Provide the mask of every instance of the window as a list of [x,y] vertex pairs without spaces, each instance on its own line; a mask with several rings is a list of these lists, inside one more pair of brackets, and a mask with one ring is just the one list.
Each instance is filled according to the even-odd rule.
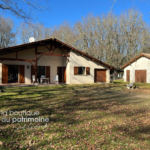
[[78,67],[78,75],[85,75],[85,67]]
[[41,75],[45,75],[45,66],[37,66],[38,78],[41,78]]
[[74,67],[74,75],[90,75],[90,67]]

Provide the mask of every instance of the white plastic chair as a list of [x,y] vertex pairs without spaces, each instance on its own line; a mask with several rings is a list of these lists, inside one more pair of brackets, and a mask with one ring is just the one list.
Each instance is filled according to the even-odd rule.
[[[45,78],[45,75],[41,75],[41,78],[43,78]],[[41,84],[42,83],[42,79],[41,80]]]
[[59,82],[58,78],[59,80],[58,75],[55,75],[53,82],[54,80],[54,84],[55,82],[58,86],[58,80]]
[[130,82],[130,84],[126,84],[127,88],[128,89],[132,88],[133,90],[133,82]]
[[45,78],[45,75],[41,75],[41,78]]
[[35,75],[32,75],[32,83],[36,82],[35,81]]

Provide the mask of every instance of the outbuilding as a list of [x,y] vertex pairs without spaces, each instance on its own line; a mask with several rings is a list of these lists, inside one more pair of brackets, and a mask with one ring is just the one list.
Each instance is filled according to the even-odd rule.
[[142,53],[136,57],[121,67],[121,69],[124,69],[124,81],[127,82],[135,82],[146,83],[150,83],[150,54],[146,53]]

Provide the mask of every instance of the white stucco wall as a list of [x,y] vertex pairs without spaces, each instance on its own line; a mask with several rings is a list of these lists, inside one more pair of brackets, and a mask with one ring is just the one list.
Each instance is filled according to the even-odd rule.
[[130,70],[130,81],[136,82],[135,81],[135,70],[146,70],[146,82],[149,83],[150,83],[150,59],[149,59],[145,57],[142,57],[140,58],[136,61],[124,68],[124,80],[126,83],[126,70]]
[[[70,82],[68,83],[75,84],[79,84],[90,83],[94,83],[94,69],[107,69],[106,72],[106,83],[109,83],[110,81],[110,72],[109,68],[108,68],[105,66],[100,65],[99,63],[91,60],[91,59],[81,55],[82,54],[80,54],[76,52],[72,52],[71,50],[70,55],[70,67],[69,65],[70,71],[70,80],[69,78]],[[83,67],[90,67],[90,75],[74,75],[74,66]]]
[[[54,77],[56,74],[57,76],[57,67],[66,66],[67,71],[68,69],[67,63],[68,64],[67,60],[63,57],[57,56],[53,56],[43,55],[39,60],[37,65],[40,66],[50,66],[50,82],[53,83]],[[19,61],[2,61],[0,64],[0,84],[2,84],[2,64],[13,65],[25,65],[25,82],[26,84],[30,84],[31,82],[31,64],[29,62]],[[34,48],[32,49],[25,50],[18,52],[18,59],[35,59],[35,50]],[[1,55],[0,57],[3,58],[14,58],[16,57],[16,53],[12,53],[5,55]],[[39,47],[37,49],[38,52],[43,52],[48,53],[49,51],[43,46]],[[54,54],[67,54],[67,52],[63,52],[62,50],[58,49],[57,48],[54,52]],[[66,81],[68,84],[68,76],[66,76]],[[27,69],[27,66],[29,66],[29,69]],[[19,73],[18,75],[18,81],[19,79]],[[34,62],[33,63],[34,65]]]
[[[70,57],[69,62],[64,57],[56,56],[43,55],[39,60],[37,66],[50,66],[50,82],[53,83],[54,77],[56,74],[57,76],[57,67],[62,67],[66,66],[66,83],[69,84],[79,84],[90,83],[94,83],[94,69],[107,69],[106,72],[106,82],[109,83],[110,81],[110,69],[105,66],[103,66],[96,62],[94,60],[94,63],[91,59],[84,56],[81,56],[81,54],[74,52],[71,51],[70,53]],[[31,65],[29,62],[19,61],[2,61],[0,64],[0,84],[2,84],[2,64],[11,65],[25,65],[25,82],[26,84],[30,84],[31,82]],[[35,59],[35,49],[33,48],[31,49],[25,50],[18,52],[18,59]],[[90,75],[74,75],[74,66],[85,67],[90,67]],[[3,58],[16,58],[16,53],[10,53],[12,54],[2,55],[0,57]],[[38,47],[37,50],[39,52],[43,52],[47,53],[50,51],[44,46],[40,46],[42,47]],[[59,54],[67,54],[67,52],[60,49],[56,49],[55,48],[54,53]],[[29,66],[29,69],[27,69],[27,66]],[[50,45],[46,45],[49,47],[50,47]],[[19,78],[19,73],[18,76]]]

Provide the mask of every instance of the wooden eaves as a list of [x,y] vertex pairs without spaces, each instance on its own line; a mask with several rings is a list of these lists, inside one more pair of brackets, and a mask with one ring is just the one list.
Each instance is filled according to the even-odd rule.
[[[70,55],[70,51],[75,51],[79,53],[83,56],[85,56],[89,58],[95,62],[97,62],[105,66],[106,66],[111,69],[115,69],[115,68],[95,58],[75,48],[67,44],[66,44],[59,40],[54,38],[49,38],[51,39],[48,39],[37,41],[31,43],[27,43],[19,45],[9,47],[1,49],[0,50],[0,55],[2,55],[6,54],[20,51],[33,48],[40,46],[44,46],[47,47],[47,49],[49,49],[50,53],[49,55],[55,56],[57,55],[52,55],[52,54],[55,48],[56,48],[59,48],[64,50],[68,52],[68,56],[65,56],[61,55],[64,57],[69,57]],[[48,45],[48,44],[53,45],[55,47],[52,51],[52,48],[51,47],[49,48],[46,46],[44,45]],[[44,55],[45,54],[40,54],[40,57]],[[37,60],[39,59],[38,57]]]
[[142,53],[136,57],[135,58],[131,60],[120,68],[123,69],[129,65],[130,65],[137,60],[142,57],[145,57],[150,59],[150,54],[144,53]]

